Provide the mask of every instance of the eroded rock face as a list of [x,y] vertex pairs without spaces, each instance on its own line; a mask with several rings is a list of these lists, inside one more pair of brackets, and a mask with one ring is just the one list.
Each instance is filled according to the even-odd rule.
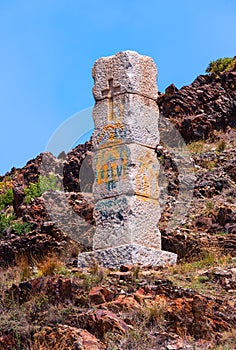
[[213,75],[201,75],[195,79],[193,83],[178,90],[172,86],[167,89],[166,94],[160,95],[158,99],[158,103],[161,113],[175,124],[186,142],[194,141],[202,139],[206,139],[213,136],[215,130],[226,130],[227,127],[236,127],[236,106],[235,102],[236,96],[236,91],[235,87],[236,81],[236,72],[223,73],[220,77]]
[[[93,169],[87,160],[89,151],[92,147],[91,142],[88,142],[84,145],[79,145],[65,157],[55,158],[51,153],[42,153],[36,158],[30,161],[21,169],[14,169],[4,177],[1,177],[0,180],[9,182],[10,186],[13,190],[13,207],[14,215],[25,223],[30,224],[31,232],[25,234],[19,237],[10,228],[2,233],[2,238],[0,242],[0,265],[4,266],[10,264],[14,264],[22,254],[26,254],[30,259],[44,256],[54,249],[57,252],[62,252],[70,241],[75,240],[80,248],[87,248],[92,246],[92,239],[94,223],[93,214],[93,202],[90,197],[89,202],[80,192],[72,192],[73,189],[80,191],[80,183],[79,174],[81,166],[85,158],[87,162],[83,169],[84,174],[85,172],[83,187],[89,195],[93,181],[94,180],[87,177],[87,169]],[[48,177],[51,170],[58,180],[60,191],[47,191],[40,197],[34,198],[32,197],[31,201],[26,203],[26,195],[25,190],[32,184],[36,184],[39,180],[39,176]]]
[[51,348],[59,350],[73,350],[77,349],[82,350],[105,350],[106,348],[105,344],[104,344],[89,332],[85,330],[72,327],[65,325],[60,325],[56,326],[50,326],[42,328],[42,329],[34,334],[32,340],[20,336],[17,340],[11,332],[5,336],[0,337],[0,349],[4,350],[7,349],[12,349],[18,347],[19,343],[24,345],[25,350],[39,349],[43,350],[47,350]]
[[236,233],[235,235],[236,229],[236,225],[234,225],[234,234],[227,234],[224,236],[218,238],[219,244],[224,250],[226,254],[227,253],[228,253],[232,255],[232,256],[236,256]]
[[[79,145],[66,155],[66,159],[58,159],[49,153],[42,153],[36,158],[30,161],[21,169],[16,169],[5,175],[12,177],[12,181],[14,194],[14,198],[13,205],[15,212],[19,217],[22,216],[22,212],[21,205],[25,206],[24,200],[25,196],[24,192],[26,187],[31,183],[37,183],[39,179],[39,175],[48,177],[51,172],[58,178],[58,187],[65,192],[81,192],[81,180],[82,182],[82,190],[89,193],[92,193],[93,175],[89,154],[93,147],[90,140],[83,145]],[[83,174],[80,174],[82,162],[86,159],[85,164],[82,170]]]
[[[170,280],[162,278],[155,280],[151,283],[142,278],[142,287],[133,285],[133,270],[122,272],[117,271],[110,274],[110,287],[100,284],[90,288],[86,292],[82,285],[82,280],[76,277],[68,278],[61,276],[38,278],[15,285],[4,292],[3,304],[12,301],[19,303],[21,307],[28,306],[25,316],[28,322],[33,324],[39,312],[41,312],[41,329],[36,328],[28,339],[21,336],[26,348],[27,341],[39,346],[56,346],[60,345],[59,349],[64,349],[62,345],[64,340],[69,348],[79,342],[82,349],[100,349],[104,349],[103,344],[111,334],[117,339],[118,349],[125,349],[124,340],[130,331],[137,329],[142,323],[142,327],[150,327],[150,334],[155,342],[160,341],[160,335],[164,332],[166,336],[160,346],[168,345],[175,337],[191,336],[196,340],[200,339],[208,341],[214,341],[215,345],[222,332],[230,330],[234,325],[236,320],[234,311],[235,307],[234,301],[225,299],[219,296],[215,298],[201,294],[193,290],[179,287],[173,284]],[[209,269],[202,274],[209,277],[212,282],[216,280],[224,290],[229,291],[235,287],[236,268],[227,269]],[[14,335],[9,327],[9,332],[0,335],[0,344],[4,350],[4,345],[13,346],[15,339]],[[59,315],[50,316],[50,312],[55,312],[55,305],[59,313],[64,309],[64,316],[60,318],[60,325],[47,324],[48,318],[55,321]],[[42,308],[36,312],[37,299]],[[70,313],[66,312],[70,307]]]
[[46,327],[42,329],[38,332],[34,334],[34,344],[39,346],[38,347],[43,350],[46,350],[50,348],[61,350],[72,350],[76,349],[87,350],[105,350],[105,345],[101,342],[94,336],[86,330],[76,328],[65,325],[59,325],[54,327]]
[[92,141],[91,140],[82,145],[79,145],[67,154],[66,160],[64,161],[63,170],[63,181],[64,189],[67,191],[77,192],[80,191],[92,193],[92,187],[94,180],[94,176],[92,168],[92,164],[91,153],[93,149]]
[[22,256],[28,257],[29,262],[33,259],[40,258],[54,251],[56,253],[63,252],[66,248],[68,243],[68,238],[62,235],[60,231],[51,229],[50,234],[42,233],[35,231],[30,232],[21,236],[12,235],[6,239],[0,241],[0,266],[5,266],[17,264],[20,260]]

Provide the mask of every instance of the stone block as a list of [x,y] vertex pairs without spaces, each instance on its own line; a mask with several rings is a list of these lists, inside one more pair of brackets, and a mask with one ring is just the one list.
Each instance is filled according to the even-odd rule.
[[96,101],[111,97],[121,93],[131,93],[146,96],[155,100],[158,96],[158,92],[156,83],[157,77],[157,69],[153,59],[147,56],[140,55],[136,52],[132,51],[123,51],[125,52],[120,52],[115,55],[98,59],[93,66],[92,73],[94,80],[93,94]]
[[93,240],[93,247],[95,250],[108,248],[128,244],[138,244],[157,249],[161,249],[161,236],[158,227],[158,223],[160,215],[159,201],[140,196],[132,195],[130,196],[122,196],[105,199],[98,201],[95,205],[94,212],[94,216],[96,223],[96,228]]
[[123,143],[130,143],[134,142],[145,145],[154,149],[159,142],[159,133],[158,126],[159,110],[156,102],[152,100],[142,96],[134,94],[123,94],[114,97],[112,101],[108,99],[97,102],[93,109],[93,116],[95,127],[93,135],[93,144],[95,148],[107,147],[107,145],[111,145]]
[[102,250],[95,250],[91,252],[87,252],[79,254],[78,259],[78,267],[82,268],[86,268],[91,267],[94,263],[102,266],[108,268],[120,268],[121,265],[130,265],[153,266],[159,266],[172,265],[176,264],[177,259],[177,255],[173,253],[161,250],[157,250],[152,248],[148,248],[144,246],[135,244],[130,244],[117,247],[114,247]]
[[95,179],[93,187],[93,192],[95,200],[111,197],[124,194],[135,194],[155,199],[158,199],[159,192],[158,187],[158,183],[159,163],[154,150],[147,147],[136,144],[122,144],[116,146],[100,149],[93,152],[93,164]]

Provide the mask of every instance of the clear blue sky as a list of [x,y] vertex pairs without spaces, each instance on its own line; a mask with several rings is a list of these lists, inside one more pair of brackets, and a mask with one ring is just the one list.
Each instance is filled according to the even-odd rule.
[[196,76],[203,73],[209,61],[222,57],[236,55],[236,0],[230,0],[119,0],[86,0],[0,0],[0,112],[1,118],[0,157],[0,175],[10,170],[12,166],[21,167],[29,160],[44,150],[52,133],[65,120],[76,112],[93,105],[91,68],[96,58],[113,54],[119,51],[130,49],[153,57],[159,69],[158,86],[162,92],[172,81],[179,87],[191,83]]

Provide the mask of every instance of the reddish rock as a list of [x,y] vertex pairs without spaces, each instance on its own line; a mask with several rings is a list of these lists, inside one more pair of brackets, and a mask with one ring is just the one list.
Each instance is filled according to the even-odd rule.
[[88,331],[65,325],[60,325],[53,327],[45,327],[38,332],[34,334],[33,339],[34,337],[34,345],[39,347],[37,349],[44,350],[52,349],[59,350],[73,350],[77,349],[86,350],[105,350],[106,348],[104,344],[93,335],[88,332]]
[[192,332],[198,340],[199,338],[210,339],[211,337],[211,327],[206,316],[207,306],[207,299],[199,295],[195,295],[192,302],[193,323],[193,328]]
[[11,349],[15,348],[16,344],[16,340],[13,334],[11,333],[7,334],[5,334],[0,337],[0,350]]
[[231,73],[225,73],[217,77],[215,74],[207,75],[202,75],[196,78],[194,82],[191,85],[182,87],[180,90],[176,90],[172,87],[167,88],[166,94],[159,95],[158,102],[161,113],[172,121],[179,130],[186,142],[194,141],[202,139],[206,139],[214,135],[214,130],[226,130],[227,126],[234,127],[236,126],[236,115],[235,100],[236,96],[235,87],[235,75]]
[[89,292],[89,299],[92,304],[100,304],[111,301],[113,299],[114,295],[114,293],[110,290],[104,287],[95,286],[97,287],[93,287]]
[[124,310],[136,310],[140,308],[140,304],[139,303],[133,296],[119,295],[117,298],[108,304],[109,308],[116,312]]
[[120,271],[123,272],[128,272],[132,270],[133,268],[133,266],[131,265],[121,265],[120,267]]
[[81,190],[84,192],[92,193],[92,187],[94,180],[94,176],[92,168],[91,152],[93,148],[91,140],[83,144],[79,145],[67,154],[67,158],[64,164],[64,171],[63,169],[64,177],[63,179],[64,187],[67,191],[72,191],[77,192]]
[[98,310],[92,311],[92,310],[86,313],[81,313],[83,314],[79,315],[78,314],[79,324],[85,328],[90,332],[100,339],[103,339],[106,333],[109,332],[115,333],[122,334],[126,333],[130,327],[130,326],[114,313],[110,311],[101,309],[96,309]]
[[145,289],[141,288],[139,288],[133,295],[135,300],[141,304],[146,300],[151,299],[153,298],[153,294],[150,293],[145,291]]
[[231,290],[236,290],[236,275],[235,273],[236,269],[226,268],[211,268],[206,271],[205,271],[203,275],[208,277],[211,282],[217,283],[223,288],[228,291]]
[[54,277],[41,277],[37,278],[21,283],[17,285],[13,283],[12,287],[5,292],[6,298],[10,297],[12,299],[22,304],[29,300],[36,295],[47,295],[50,299],[50,303],[56,304],[60,302],[66,303],[72,301],[77,294],[79,287],[72,279],[61,276],[56,276]]
[[57,252],[63,251],[65,248],[67,243],[69,243],[68,237],[61,236],[56,230],[50,235],[43,233],[38,233],[38,231],[33,231],[28,233],[21,236],[12,235],[10,238],[0,241],[0,266],[4,266],[16,264],[20,259],[21,256],[26,256],[30,263],[31,257],[37,258],[41,258],[46,255],[52,252],[52,251]]
[[167,96],[171,96],[178,92],[178,88],[173,84],[169,85],[165,90],[165,95]]

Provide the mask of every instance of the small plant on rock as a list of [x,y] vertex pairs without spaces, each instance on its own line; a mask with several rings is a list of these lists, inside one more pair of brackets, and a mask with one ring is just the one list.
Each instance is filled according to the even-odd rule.
[[5,230],[9,228],[11,225],[14,219],[14,216],[12,214],[4,213],[0,213],[0,236],[2,236]]
[[233,67],[235,59],[236,58],[231,58],[228,57],[224,58],[220,58],[214,61],[210,62],[210,63],[206,69],[206,72],[209,73],[214,73],[218,75],[226,71],[232,67]]
[[11,189],[7,189],[5,192],[0,195],[0,210],[1,208],[3,209],[9,205],[12,205],[13,201],[13,190]]
[[56,191],[61,189],[58,183],[58,179],[55,175],[51,174],[48,176],[43,176],[39,175],[38,181],[35,183],[30,183],[28,187],[24,190],[25,196],[25,203],[28,204],[32,201],[31,200],[36,198],[42,196],[43,193],[50,190]]
[[31,227],[32,227],[30,223],[23,222],[20,220],[16,220],[16,218],[14,214],[10,213],[2,212],[4,213],[0,213],[0,237],[2,237],[5,232],[9,229],[10,229],[11,233],[13,233],[17,235],[21,235],[31,231]]
[[11,228],[13,232],[17,235],[20,235],[30,232],[30,231],[32,227],[33,226],[29,223],[25,222],[16,221],[12,223]]

